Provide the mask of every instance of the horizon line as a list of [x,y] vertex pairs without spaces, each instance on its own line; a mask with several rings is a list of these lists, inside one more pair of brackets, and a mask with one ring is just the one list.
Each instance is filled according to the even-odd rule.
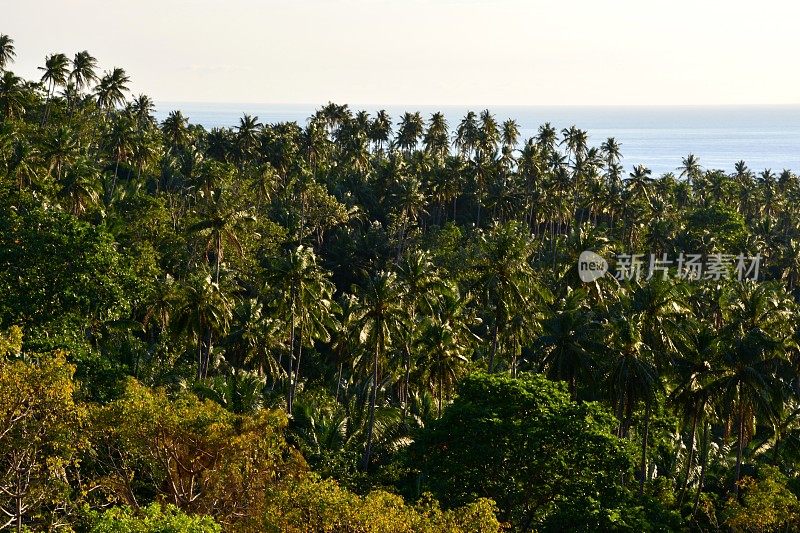
[[324,102],[285,102],[249,101],[197,100],[161,99],[154,98],[153,101],[157,104],[168,104],[223,105],[252,105],[267,106],[271,105],[292,106],[322,106],[332,103],[339,105],[373,107],[455,107],[462,108],[466,107],[485,108],[525,108],[557,107],[572,108],[582,107],[605,108],[674,108],[678,107],[687,108],[711,108],[778,107],[800,107],[800,102],[790,103],[736,103],[730,104],[708,103],[679,104],[675,103],[643,104],[527,104],[507,103],[503,104],[471,103],[390,103],[360,102],[340,102],[330,99]]

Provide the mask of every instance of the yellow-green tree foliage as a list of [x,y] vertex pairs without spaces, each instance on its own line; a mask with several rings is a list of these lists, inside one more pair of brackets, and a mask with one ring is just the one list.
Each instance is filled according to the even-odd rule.
[[193,533],[219,533],[223,530],[212,518],[204,515],[187,515],[173,505],[162,506],[157,503],[153,503],[134,512],[131,508],[126,506],[110,508],[102,513],[92,513],[92,525],[89,533],[139,533],[168,532]]
[[4,332],[0,332],[0,357],[18,354],[21,352],[22,346],[22,330],[17,326],[13,326]]
[[264,410],[254,415],[237,415],[210,401],[202,401],[187,391],[172,400],[165,392],[148,388],[130,380],[122,398],[94,410],[92,438],[95,443],[97,466],[102,475],[99,481],[113,501],[137,508],[147,502],[141,500],[154,497],[164,503],[174,505],[187,512],[212,515],[224,525],[263,515],[264,496],[269,489],[289,477],[303,475],[307,468],[301,456],[285,443],[284,432],[287,420],[283,412]]
[[495,515],[495,504],[490,500],[482,499],[460,508],[443,511],[435,500],[427,497],[415,505],[409,505],[399,496],[380,490],[373,491],[362,497],[338,486],[333,480],[318,480],[310,477],[290,484],[285,484],[271,495],[262,531],[290,533],[339,533],[455,533],[464,532],[485,533],[498,532],[504,530]]
[[[0,353],[0,509],[4,518],[0,525],[13,526],[18,530],[24,527],[45,529],[60,521],[69,498],[71,475],[78,463],[79,452],[86,447],[81,429],[85,420],[85,410],[73,401],[73,367],[66,362],[64,354],[59,353],[30,356],[26,359],[11,359]],[[16,333],[17,340],[9,341],[16,346],[3,351],[18,353],[20,336]]]
[[787,487],[787,478],[781,474],[777,468],[766,466],[760,466],[758,480],[746,475],[739,483],[742,494],[741,502],[734,499],[729,500],[725,514],[725,524],[734,532],[766,532],[787,530],[787,526],[796,526],[800,520],[800,502],[793,492]]

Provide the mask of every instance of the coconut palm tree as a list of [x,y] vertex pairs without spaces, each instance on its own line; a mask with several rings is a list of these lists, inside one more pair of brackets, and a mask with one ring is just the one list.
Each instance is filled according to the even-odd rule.
[[42,124],[46,123],[49,117],[50,103],[57,87],[65,85],[68,79],[70,62],[66,55],[59,53],[55,53],[47,56],[44,67],[38,67],[44,72],[40,81],[46,84],[46,95],[45,112],[42,118]]
[[105,110],[107,115],[111,109],[125,102],[125,95],[129,90],[126,84],[130,82],[130,78],[122,68],[116,67],[104,73],[95,89],[98,105],[101,110]]
[[395,140],[397,147],[409,153],[415,149],[424,132],[424,120],[419,112],[412,113],[406,112],[402,116],[398,125],[398,132]]
[[655,180],[651,177],[652,171],[644,165],[637,165],[629,175],[625,185],[631,196],[631,199],[638,200],[643,200],[650,204],[651,200],[651,196],[650,191]]
[[796,312],[796,304],[787,292],[773,283],[757,284],[750,280],[732,285],[721,293],[719,306],[724,323],[721,329],[722,347],[706,389],[723,419],[736,425],[737,447],[734,493],[738,495],[738,483],[741,478],[741,470],[744,448],[752,432],[753,422],[760,422],[774,425],[787,400],[789,387],[783,376],[792,376],[787,354],[796,349],[790,317]]
[[238,414],[253,414],[262,408],[264,404],[264,398],[263,394],[265,386],[264,378],[260,376],[241,369],[231,369],[223,375],[214,376],[212,380],[194,383],[192,389],[200,398],[211,400],[221,405],[231,412]]
[[392,135],[392,123],[391,118],[385,110],[379,110],[370,124],[368,131],[368,136],[370,140],[379,151],[383,149],[384,145],[388,144]]
[[573,125],[572,127],[562,129],[562,139],[561,144],[566,147],[567,153],[569,160],[573,162],[583,157],[588,147],[588,133],[584,130],[582,130]]
[[698,159],[694,154],[690,153],[682,161],[682,165],[676,170],[680,170],[679,177],[684,178],[691,184],[701,175],[702,169]]
[[155,111],[155,104],[151,98],[144,94],[140,94],[134,98],[130,105],[130,110],[134,117],[138,128],[141,131],[149,128],[155,124],[153,114]]
[[244,298],[234,306],[232,314],[232,326],[228,335],[224,341],[226,348],[226,355],[234,368],[239,368],[244,366],[255,369],[259,376],[268,376],[273,382],[284,378],[285,374],[274,355],[280,348],[280,333],[283,328],[282,320],[269,317],[265,311],[264,305],[258,298]]
[[48,169],[51,174],[55,172],[54,176],[57,181],[61,180],[64,167],[69,164],[79,155],[80,149],[80,144],[77,132],[65,125],[60,125],[47,136],[42,143],[42,155],[48,164]]
[[401,393],[401,401],[405,411],[408,403],[410,390],[410,377],[413,365],[412,356],[412,349],[418,338],[420,323],[417,316],[430,317],[434,315],[438,307],[439,300],[454,288],[445,283],[441,271],[434,265],[431,253],[423,251],[413,250],[405,253],[397,268],[398,282],[407,301],[408,309],[408,317],[403,323],[404,327],[402,331],[403,357],[403,379]]
[[501,141],[504,148],[511,149],[515,149],[518,143],[520,132],[518,123],[512,119],[508,119],[503,122],[501,128]]
[[219,283],[221,268],[224,259],[225,247],[226,243],[242,254],[242,247],[238,233],[245,224],[256,222],[256,217],[251,214],[250,210],[241,208],[237,202],[228,197],[232,194],[223,188],[218,188],[203,196],[197,210],[199,221],[187,227],[188,234],[201,234],[205,240],[206,258],[208,251],[214,250],[214,277],[215,283]]
[[80,157],[65,170],[63,179],[58,182],[60,188],[57,194],[69,207],[69,212],[75,216],[79,216],[100,199],[97,189],[99,174],[95,165],[85,157]]
[[421,378],[434,393],[437,399],[437,413],[441,416],[444,398],[452,392],[458,379],[462,375],[471,353],[471,348],[459,334],[463,329],[453,327],[447,323],[430,317],[423,320],[417,345],[422,355],[419,363]]
[[600,146],[603,155],[607,170],[609,170],[620,162],[622,158],[621,149],[621,144],[617,142],[614,137],[608,137]]
[[493,373],[501,344],[505,341],[506,329],[511,326],[513,318],[517,315],[532,316],[531,310],[540,302],[542,292],[535,281],[532,269],[529,262],[532,254],[532,246],[526,232],[522,232],[516,223],[503,224],[495,224],[486,232],[480,232],[478,239],[478,248],[472,267],[475,274],[474,288],[487,312],[487,321],[492,341],[488,361],[488,370]]
[[340,311],[338,304],[333,300],[334,286],[330,279],[330,274],[320,267],[313,249],[301,245],[287,251],[286,255],[273,260],[268,267],[266,275],[266,290],[276,310],[288,319],[285,324],[288,329],[288,344],[291,354],[288,371],[290,381],[287,393],[287,412],[291,415],[300,377],[303,347],[312,347],[314,341],[331,342],[331,332],[336,330],[336,316]]
[[493,158],[498,150],[498,145],[501,139],[500,132],[500,128],[493,114],[487,109],[480,113],[479,119],[480,121],[478,135],[478,146],[479,152],[476,156],[476,159],[489,158]]
[[0,71],[5,71],[9,65],[13,62],[16,55],[15,50],[14,41],[8,34],[0,34]]
[[96,73],[97,61],[89,52],[84,50],[75,54],[72,64],[68,79],[75,84],[76,89],[80,92],[91,83],[96,81],[97,77]]
[[119,175],[119,167],[121,163],[125,162],[129,159],[134,141],[135,130],[135,126],[132,118],[125,114],[120,114],[114,118],[110,128],[105,135],[104,144],[111,151],[114,162],[114,169],[111,181],[104,194],[104,202],[106,206],[110,205],[116,191],[116,186]]
[[162,132],[169,150],[174,151],[185,146],[188,142],[189,138],[188,123],[188,119],[184,116],[180,110],[170,111],[167,117],[162,123]]
[[236,145],[237,157],[241,165],[242,163],[252,160],[252,158],[259,141],[258,134],[262,125],[258,122],[258,117],[245,114],[240,119],[239,125],[236,129]]
[[541,321],[541,331],[532,344],[532,348],[540,370],[545,372],[550,379],[564,381],[568,384],[570,395],[573,400],[577,400],[577,390],[578,382],[589,386],[596,379],[598,371],[598,355],[604,352],[605,348],[602,342],[600,324],[598,319],[585,303],[588,293],[584,288],[576,290],[569,288],[566,296],[546,306],[544,317]]
[[719,360],[715,362],[713,373],[706,387],[708,395],[724,419],[735,424],[736,432],[736,463],[733,484],[733,493],[738,496],[744,449],[755,422],[774,424],[786,401],[787,385],[781,378],[782,375],[791,375],[788,362],[783,356],[785,346],[781,339],[777,339],[758,329],[747,330],[743,336],[725,336],[725,347]]
[[229,297],[221,291],[219,285],[213,281],[210,275],[204,277],[200,274],[192,276],[186,283],[182,284],[182,297],[181,302],[177,307],[176,316],[172,323],[174,331],[186,334],[193,339],[197,348],[198,363],[197,374],[197,379],[205,379],[208,375],[214,339],[223,337],[227,330],[230,323],[232,308],[232,303]]
[[425,151],[432,155],[439,162],[443,161],[448,152],[449,146],[449,142],[448,125],[445,117],[440,111],[431,115],[428,126],[423,138],[423,144]]
[[0,77],[0,109],[2,109],[2,116],[4,121],[24,115],[26,108],[26,99],[22,79],[16,76],[11,71],[4,71]]
[[477,116],[473,111],[469,111],[459,124],[456,130],[454,140],[454,146],[459,153],[464,157],[470,158],[472,154],[478,147],[480,136],[477,120]]
[[[683,502],[690,482],[699,426],[704,435],[712,416],[713,406],[710,401],[707,385],[712,374],[712,368],[716,363],[720,344],[717,333],[708,325],[699,321],[687,320],[683,329],[683,334],[676,338],[677,356],[673,360],[672,374],[675,378],[675,385],[668,398],[668,402],[674,409],[684,430],[688,429],[688,449],[682,480],[678,480],[679,504]],[[701,461],[701,473],[698,482],[698,494],[702,492],[706,463]],[[705,435],[700,444],[705,445]],[[703,453],[702,459],[707,458],[707,454]]]
[[369,421],[367,427],[366,443],[362,464],[363,471],[368,471],[372,450],[378,389],[380,385],[381,366],[386,360],[388,350],[392,348],[399,339],[403,321],[408,317],[408,311],[402,288],[398,282],[396,273],[381,271],[367,279],[363,287],[357,287],[355,291],[356,301],[353,323],[361,343],[369,347],[372,354],[372,368],[371,391],[369,402]]
[[643,493],[645,481],[647,477],[647,454],[649,443],[649,427],[653,404],[663,387],[659,373],[659,365],[655,351],[645,343],[643,336],[644,323],[642,314],[630,316],[614,312],[614,319],[608,322],[607,327],[610,346],[613,355],[607,371],[607,388],[619,419],[618,436],[627,438],[632,419],[633,411],[640,402],[644,402],[645,410],[642,434],[640,469],[639,494]]

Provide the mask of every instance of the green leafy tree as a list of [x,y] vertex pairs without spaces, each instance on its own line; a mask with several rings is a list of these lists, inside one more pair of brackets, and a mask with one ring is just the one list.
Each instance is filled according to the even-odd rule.
[[613,420],[610,414],[597,404],[571,402],[565,389],[538,375],[523,375],[517,379],[505,376],[472,374],[459,384],[457,397],[441,418],[425,429],[414,446],[414,457],[424,476],[423,488],[428,489],[447,505],[462,505],[482,497],[491,497],[497,502],[502,520],[510,521],[517,530],[559,530],[567,523],[573,530],[605,530],[648,527],[640,508],[631,502],[631,496],[621,483],[621,478],[631,474],[634,462],[627,444],[612,434]]

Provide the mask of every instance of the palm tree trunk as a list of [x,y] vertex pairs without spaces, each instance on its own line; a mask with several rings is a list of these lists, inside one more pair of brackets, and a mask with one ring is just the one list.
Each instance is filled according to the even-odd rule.
[[642,442],[641,460],[640,463],[641,476],[639,486],[639,496],[641,497],[644,492],[644,486],[647,475],[647,455],[649,432],[649,428],[651,409],[651,402],[648,398],[645,403],[645,411],[644,430]]
[[704,421],[703,426],[703,435],[702,440],[703,448],[701,460],[701,472],[692,512],[690,516],[694,517],[699,506],[699,501],[704,485],[708,460],[709,449],[708,432],[708,425]]
[[215,280],[216,284],[219,285],[220,269],[222,257],[222,235],[220,230],[216,237],[216,251]]
[[410,377],[411,352],[407,342],[405,345],[404,369],[403,392],[403,405],[402,416],[405,420],[408,410],[409,397]]
[[371,454],[374,425],[376,403],[377,399],[378,377],[378,366],[381,350],[382,352],[382,336],[379,330],[377,337],[373,364],[372,389],[370,399],[370,408],[366,444],[362,467],[364,472],[368,471]]
[[297,386],[299,379],[301,359],[302,357],[302,336],[303,332],[302,321],[301,323],[298,338],[298,355],[295,363],[294,376],[291,382],[289,394],[289,412],[291,415],[296,394]]
[[737,499],[739,495],[739,481],[741,478],[741,469],[744,441],[744,407],[740,396],[739,401],[738,425],[737,444],[737,453],[734,486],[734,494]]
[[197,357],[198,355],[197,378],[198,380],[202,379],[203,355],[203,342],[202,338],[199,334],[197,337],[198,347],[198,352]]
[[338,404],[339,400],[339,396],[341,387],[341,383],[343,368],[343,363],[340,361],[338,366],[337,381],[335,400]]
[[437,418],[441,418],[442,414],[443,394],[443,386],[441,372],[438,379],[438,414]]
[[690,476],[691,466],[694,458],[696,429],[699,417],[699,411],[695,411],[693,415],[692,424],[690,432],[689,447],[689,451],[687,458],[684,478],[680,490],[680,494],[678,502],[678,507],[679,509],[684,500],[686,493]]
[[489,373],[493,373],[496,355],[498,348],[498,329],[497,318],[493,327],[492,340],[492,347],[490,355],[489,364]]

